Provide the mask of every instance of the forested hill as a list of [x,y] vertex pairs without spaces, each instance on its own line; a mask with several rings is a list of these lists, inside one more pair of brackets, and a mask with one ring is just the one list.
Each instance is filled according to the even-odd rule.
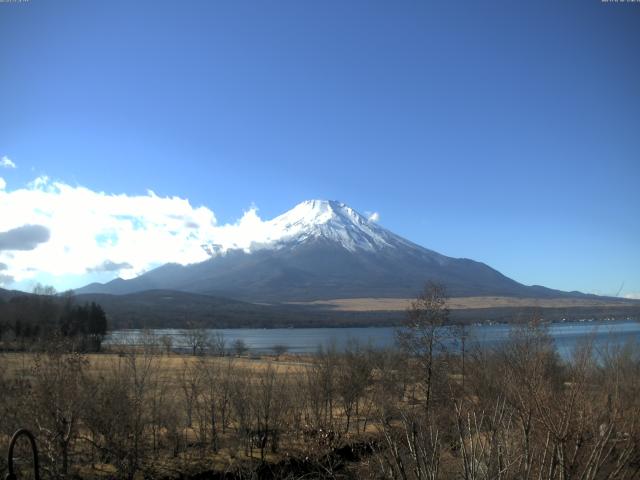
[[102,339],[106,333],[108,327],[106,313],[99,304],[94,302],[81,302],[71,293],[56,295],[52,288],[32,294],[0,290],[0,338],[3,347],[8,348],[18,346],[23,347],[28,343],[36,343],[42,340],[53,341],[57,339],[64,341],[70,341],[78,348],[82,350],[99,350]]
[[192,326],[212,328],[252,328],[324,327],[386,325],[397,323],[402,316],[402,312],[339,312],[307,306],[255,304],[222,297],[167,290],[151,290],[127,295],[83,294],[77,296],[78,300],[84,302],[96,302],[103,306],[108,316],[110,328],[116,329],[129,328],[186,328]]

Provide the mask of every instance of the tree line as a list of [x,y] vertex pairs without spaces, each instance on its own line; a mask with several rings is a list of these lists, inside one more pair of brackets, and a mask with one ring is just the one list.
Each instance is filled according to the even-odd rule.
[[103,308],[95,302],[79,304],[71,291],[58,296],[54,288],[37,285],[32,294],[17,295],[6,301],[0,300],[0,342],[5,349],[23,349],[29,347],[44,347],[54,339],[66,339],[70,349],[82,351],[99,351],[107,329],[107,319]]

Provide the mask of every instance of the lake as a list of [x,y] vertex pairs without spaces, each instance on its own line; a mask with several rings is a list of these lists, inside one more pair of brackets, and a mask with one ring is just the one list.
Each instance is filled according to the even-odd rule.
[[[228,348],[238,339],[243,340],[252,353],[270,353],[274,345],[285,345],[290,353],[314,353],[321,344],[324,348],[333,344],[339,350],[343,350],[349,341],[356,340],[362,345],[370,345],[377,348],[392,347],[395,343],[395,327],[370,327],[368,328],[298,328],[276,329],[230,329],[208,330],[209,335],[219,332],[223,334]],[[547,326],[561,356],[567,358],[580,342],[591,337],[597,349],[609,345],[622,345],[628,342],[640,343],[640,322],[629,321],[592,321],[553,323]],[[468,344],[478,343],[484,346],[494,346],[508,339],[512,326],[501,324],[494,325],[470,326],[466,329],[469,336]],[[111,332],[105,340],[105,344],[123,343],[136,345],[140,343],[143,334],[143,330],[122,330]],[[174,349],[185,349],[187,345],[183,330],[175,329],[156,329],[151,332],[157,336],[170,335]]]

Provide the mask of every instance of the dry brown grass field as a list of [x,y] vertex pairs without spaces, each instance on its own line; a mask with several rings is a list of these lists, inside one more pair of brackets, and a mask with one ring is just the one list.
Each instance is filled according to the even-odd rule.
[[[310,365],[309,361],[310,357],[291,355],[283,355],[279,357],[272,355],[263,355],[259,357],[206,357],[207,364],[219,368],[225,365],[231,360],[235,368],[244,371],[259,372],[271,367],[280,375],[288,375],[300,373]],[[168,354],[164,353],[153,354],[155,367],[169,377],[175,377],[184,369],[185,365],[196,366],[204,360],[202,356],[185,355],[172,352]],[[34,366],[35,360],[40,354],[29,352],[9,352],[0,354],[6,375],[29,374]],[[90,367],[89,372],[93,375],[105,374],[125,361],[125,354],[107,351],[103,353],[93,353],[84,355]]]
[[[593,307],[604,307],[637,306],[637,302],[623,300],[599,299],[563,298],[551,299],[526,298],[487,296],[480,297],[465,297],[449,298],[446,305],[452,310],[479,309],[502,308],[507,307],[518,308],[527,307],[550,308]],[[404,311],[408,309],[413,299],[405,298],[352,298],[348,299],[339,299],[319,300],[311,302],[290,302],[293,304],[300,305],[319,306],[338,311],[355,311],[359,312],[376,311]]]
[[[596,363],[587,343],[567,363],[559,359],[543,326],[532,324],[520,327],[510,342],[496,350],[447,351],[440,348],[446,343],[429,324],[422,324],[397,350],[377,351],[353,345],[343,352],[328,351],[310,356],[266,355],[259,358],[176,354],[154,344],[135,349],[121,346],[101,354],[81,354],[53,348],[46,352],[0,353],[0,449],[5,450],[10,433],[23,426],[35,432],[41,453],[43,478],[121,478],[126,480],[153,478],[230,478],[443,480],[454,479],[488,480],[496,478],[507,480],[634,479],[640,476],[640,356],[636,348],[611,349]],[[0,460],[0,476],[6,473],[6,460]]]
[[[138,440],[146,446],[144,456],[151,455],[155,474],[167,476],[179,471],[188,473],[200,470],[240,471],[253,462],[277,462],[285,458],[320,454],[353,436],[355,432],[334,432],[330,426],[325,427],[328,437],[324,439],[323,426],[306,424],[299,412],[292,411],[304,402],[301,389],[312,380],[308,377],[314,368],[314,358],[290,355],[251,357],[236,356],[218,357],[163,353],[160,347],[150,350],[120,347],[118,352],[87,354],[13,352],[0,354],[0,371],[3,384],[9,387],[0,406],[18,398],[12,422],[4,428],[0,438],[0,445],[5,447],[13,428],[26,426],[36,432],[46,427],[32,416],[32,410],[44,407],[44,415],[51,413],[59,422],[61,414],[70,418],[87,414],[87,403],[100,397],[97,409],[108,415],[105,436],[111,435],[110,429],[117,430],[116,423],[125,422],[132,412],[146,419],[140,435],[159,438]],[[99,478],[126,475],[128,470],[102,458],[93,445],[96,435],[88,423],[76,420],[74,472],[82,477]],[[297,432],[277,440],[278,448],[256,438],[261,431],[291,430],[293,423]],[[336,429],[344,415],[337,400],[320,414]],[[11,389],[11,384],[23,386],[27,384],[42,385],[46,396],[35,399],[30,390]],[[80,357],[83,370],[70,378],[63,371]],[[126,456],[132,432],[121,432],[121,455]],[[62,397],[73,404],[54,405],[55,412],[46,412],[50,401],[64,401]],[[114,412],[109,404],[120,404],[123,399],[117,395],[134,396]],[[211,439],[216,417],[222,417],[216,421],[227,423],[218,427],[214,446]],[[372,423],[358,428],[358,435],[373,431]],[[126,387],[118,393],[105,386],[122,384]],[[109,396],[96,395],[96,391],[104,388]],[[239,418],[231,418],[231,409],[237,409]],[[55,442],[50,439],[44,442],[55,450]],[[61,473],[52,470],[47,473],[53,477]],[[158,410],[158,400],[166,410]],[[167,423],[166,414],[172,417]]]

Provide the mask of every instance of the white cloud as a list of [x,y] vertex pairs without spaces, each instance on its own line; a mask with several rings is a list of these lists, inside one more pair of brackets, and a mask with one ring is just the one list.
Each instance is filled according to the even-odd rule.
[[640,300],[640,292],[632,292],[624,295],[625,298],[630,299],[636,299]]
[[1,176],[0,178],[0,191],[5,189],[6,187],[6,182]]
[[16,169],[16,164],[7,156],[5,155],[0,158],[0,166],[4,167],[5,168],[9,168]]
[[367,212],[368,216],[368,220],[371,222],[378,222],[380,218],[380,216],[378,212],[373,212],[371,213]]
[[176,197],[161,197],[150,191],[145,195],[108,194],[39,177],[24,188],[11,191],[0,189],[0,233],[14,232],[26,225],[39,225],[51,232],[47,241],[39,244],[31,250],[0,251],[0,262],[7,264],[2,273],[5,285],[10,278],[16,282],[36,280],[41,276],[52,278],[67,276],[78,277],[78,285],[91,273],[128,278],[167,262],[186,264],[206,260],[208,255],[201,246],[206,243],[224,244],[225,249],[234,246],[241,248],[250,246],[250,241],[240,239],[244,234],[249,234],[263,223],[257,216],[255,209],[251,209],[234,225],[217,226],[214,213],[206,207],[193,207],[187,199]]

